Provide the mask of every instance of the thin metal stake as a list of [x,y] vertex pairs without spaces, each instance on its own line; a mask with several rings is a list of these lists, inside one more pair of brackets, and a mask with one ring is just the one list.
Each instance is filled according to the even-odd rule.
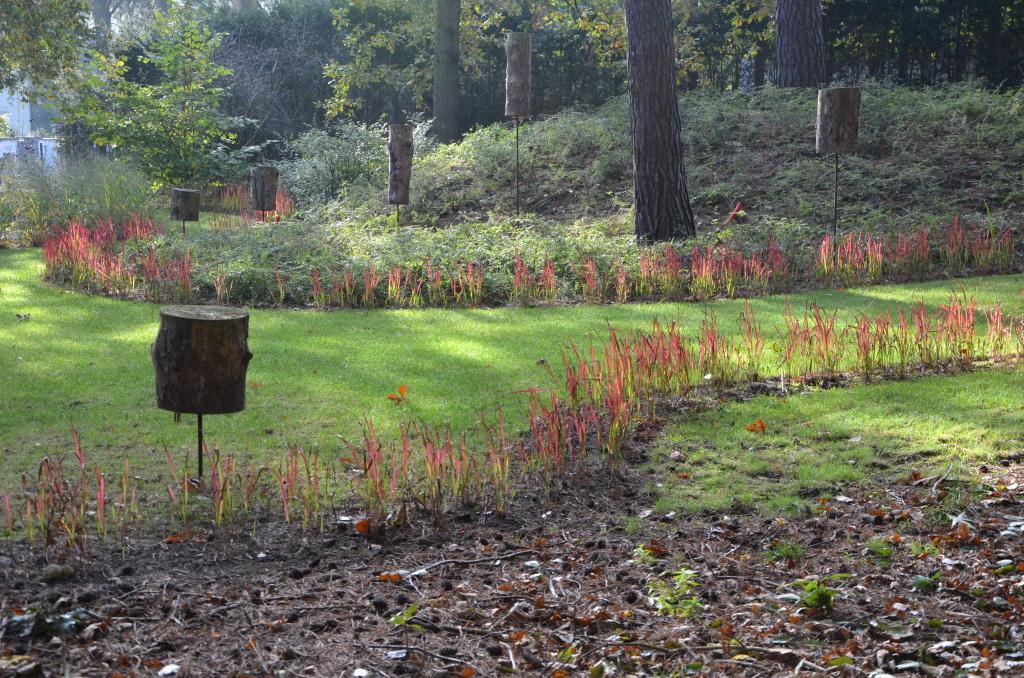
[[515,121],[516,149],[515,187],[516,193],[516,216],[520,217],[520,129],[520,118],[516,116]]
[[184,219],[181,223],[182,227],[182,233],[184,237],[186,234],[186,229],[185,222]]
[[198,433],[197,437],[198,441],[198,477],[202,479],[203,473],[203,418],[203,414],[198,414]]
[[839,184],[839,152],[834,153],[835,159],[835,168],[834,191],[834,208],[833,231],[833,239],[836,239],[838,234],[838,206]]
[[396,204],[396,226],[400,226],[401,212],[401,206],[400,204]]

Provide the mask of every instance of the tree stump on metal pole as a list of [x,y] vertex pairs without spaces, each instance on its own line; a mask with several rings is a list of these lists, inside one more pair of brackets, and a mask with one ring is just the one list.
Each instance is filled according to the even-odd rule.
[[185,222],[195,222],[199,221],[200,204],[200,194],[199,190],[175,188],[171,192],[170,217],[173,221],[180,221],[182,225],[182,232],[185,236]]
[[531,33],[513,32],[507,34],[505,47],[507,60],[506,79],[506,96],[505,115],[515,119],[516,164],[515,169],[516,215],[520,215],[520,149],[519,128],[523,119],[530,116],[532,84],[532,37]]
[[861,93],[859,88],[853,87],[822,89],[818,91],[816,126],[816,149],[819,154],[834,154],[835,160],[833,227],[833,237],[837,237],[838,223],[839,163],[839,153],[852,153],[856,147],[859,130],[859,118],[861,106]]
[[279,172],[277,168],[272,166],[258,166],[250,168],[250,207],[253,212],[261,213],[277,211],[277,199]]
[[210,306],[167,306],[160,310],[161,325],[151,351],[154,368],[157,403],[158,408],[180,414],[198,414],[198,469],[200,478],[203,472],[203,446],[202,415],[207,414],[224,414],[242,411],[245,407],[246,375],[248,363],[252,357],[247,344],[249,317],[246,311],[234,308]]
[[412,125],[393,123],[389,125],[389,180],[388,203],[396,206],[396,222],[400,222],[400,206],[409,204],[411,179],[414,150]]

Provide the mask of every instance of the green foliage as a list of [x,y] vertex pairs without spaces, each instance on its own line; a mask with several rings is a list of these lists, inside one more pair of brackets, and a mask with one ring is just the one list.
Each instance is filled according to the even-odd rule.
[[668,616],[689,617],[701,609],[702,605],[693,592],[699,585],[698,574],[693,570],[686,568],[682,568],[674,572],[664,572],[660,578],[652,578],[647,585],[648,595],[652,605],[659,614]]
[[65,226],[73,220],[91,223],[108,218],[118,222],[132,214],[150,214],[155,197],[151,184],[141,172],[128,162],[97,157],[87,157],[48,168],[35,161],[20,162],[5,173],[0,181],[0,243],[40,244],[51,226]]
[[279,164],[283,181],[292,196],[300,206],[321,204],[336,199],[342,190],[351,191],[358,188],[381,191],[387,179],[388,157],[385,132],[381,127],[365,125],[349,121],[338,121],[327,131],[312,129],[289,143],[288,148],[291,158]]
[[895,545],[890,541],[880,537],[873,537],[867,541],[865,545],[868,551],[873,554],[880,564],[884,566],[890,566],[895,550]]
[[803,544],[791,542],[774,542],[766,554],[767,559],[772,562],[789,561],[801,561],[806,555],[807,549]]
[[429,48],[432,31],[432,3],[412,2],[405,0],[374,0],[348,3],[335,11],[335,22],[343,36],[342,41],[348,53],[348,60],[333,61],[324,68],[333,88],[333,95],[327,102],[330,115],[349,114],[369,105],[379,111],[386,111],[397,119],[423,105],[430,85],[431,66]]
[[8,117],[5,115],[0,115],[0,137],[9,137],[13,136],[13,131],[9,123]]
[[[225,162],[226,146],[235,136],[227,130],[237,123],[220,112],[219,106],[224,94],[221,80],[231,72],[215,63],[213,55],[221,41],[184,6],[172,5],[168,13],[157,15],[150,30],[137,45],[142,54],[131,64],[125,55],[109,55],[95,50],[90,53],[90,64],[75,81],[71,92],[65,94],[61,102],[66,120],[83,122],[95,144],[112,146],[135,161],[149,177],[162,184],[193,185],[218,177]],[[131,79],[129,70],[134,67],[152,71],[153,77],[145,82]]]
[[[989,213],[996,223],[1015,223],[1024,204],[1019,158],[1024,156],[1024,128],[1015,110],[1024,100],[1019,92],[1000,94],[967,84],[931,89],[865,85],[858,153],[842,157],[840,226],[869,225],[876,233],[944,219],[958,212],[969,221],[983,222]],[[763,240],[766,225],[795,243],[817,239],[832,216],[832,160],[813,154],[815,99],[813,91],[767,88],[752,93],[684,94],[681,99],[690,189],[701,230],[725,218],[739,200],[746,206],[747,220],[732,224],[722,238]],[[521,131],[523,176],[522,193],[525,211],[560,220],[622,216],[632,201],[632,169],[626,101],[619,98],[591,112],[569,110],[523,126]],[[510,214],[514,208],[515,136],[507,124],[497,124],[472,131],[459,143],[416,152],[409,219],[425,227],[485,219],[488,213]],[[391,212],[381,195],[383,184],[373,191],[341,189],[339,201],[311,217],[325,221],[364,222]]]
[[799,588],[803,591],[799,599],[800,604],[809,609],[829,612],[833,611],[835,595],[840,592],[828,586],[826,582],[841,580],[849,578],[853,575],[842,573],[818,577],[811,577],[795,581],[791,585]]
[[[80,44],[86,33],[86,6],[82,0],[4,0],[0,6],[0,89],[21,87],[32,85],[38,91],[53,83],[65,73],[78,65]],[[28,88],[30,95],[34,89]]]
[[390,621],[391,623],[404,629],[409,629],[420,632],[424,631],[424,627],[420,624],[413,621],[418,610],[418,605],[411,605],[399,613],[391,617]]

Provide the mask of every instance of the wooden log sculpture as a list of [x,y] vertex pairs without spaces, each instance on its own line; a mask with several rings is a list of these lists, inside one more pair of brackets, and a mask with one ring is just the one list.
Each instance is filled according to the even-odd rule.
[[531,108],[532,38],[531,33],[521,33],[513,32],[507,34],[505,49],[507,59],[506,82],[506,97],[505,116],[519,120],[529,117]]
[[861,93],[859,88],[851,87],[822,89],[818,91],[816,134],[816,149],[819,154],[848,153],[855,151],[859,130],[859,117],[861,105]]
[[411,125],[405,124],[389,124],[389,184],[388,199],[390,204],[397,205],[408,205],[410,200],[410,187],[414,149],[413,140],[413,129]]
[[160,310],[161,325],[155,342],[152,347],[152,358],[156,374],[156,391],[158,408],[177,413],[204,414],[226,414],[244,410],[247,366],[252,356],[248,349],[248,312],[239,309],[211,306],[167,306]]
[[178,413],[198,414],[198,476],[203,476],[203,415],[235,413],[244,410],[247,366],[252,356],[248,349],[248,312],[238,309],[208,306],[170,306],[160,309],[161,325],[151,351],[155,372],[156,395],[158,408]]
[[269,212],[276,211],[276,203],[278,187],[279,171],[274,166],[257,166],[250,169],[250,208],[255,212]]
[[170,208],[170,217],[172,221],[189,222],[195,222],[199,220],[200,202],[200,194],[199,190],[174,188],[172,190]]

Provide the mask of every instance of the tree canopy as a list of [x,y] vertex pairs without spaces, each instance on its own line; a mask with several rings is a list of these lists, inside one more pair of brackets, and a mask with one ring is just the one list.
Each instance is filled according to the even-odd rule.
[[85,3],[80,0],[4,0],[0,5],[0,88],[16,88],[24,90],[30,96],[45,89],[66,72],[78,66],[81,55],[81,42],[87,32]]

